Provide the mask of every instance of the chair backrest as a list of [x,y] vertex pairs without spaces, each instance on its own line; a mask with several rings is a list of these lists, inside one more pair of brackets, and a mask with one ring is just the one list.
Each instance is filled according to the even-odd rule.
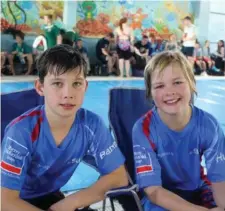
[[114,88],[110,90],[109,99],[110,100],[109,107],[109,117],[110,127],[112,130],[119,147],[124,155],[126,159],[126,166],[129,174],[133,182],[135,177],[133,155],[132,134],[132,130],[133,126],[138,119],[150,110],[153,106],[153,102],[149,102],[146,98],[144,89],[128,88]]
[[39,96],[35,90],[36,89],[28,89],[30,90],[25,90],[11,93],[3,94],[1,94],[1,140],[2,140],[4,136],[4,132],[5,128],[12,120],[30,109],[31,109],[39,105],[45,104],[44,103],[44,98]]

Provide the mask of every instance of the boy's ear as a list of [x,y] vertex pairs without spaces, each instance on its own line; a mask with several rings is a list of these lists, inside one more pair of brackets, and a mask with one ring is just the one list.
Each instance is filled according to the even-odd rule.
[[36,91],[40,96],[44,96],[43,87],[44,86],[43,83],[41,83],[39,79],[36,79],[35,82],[35,87]]
[[87,91],[88,85],[88,81],[86,79],[86,84],[85,93]]

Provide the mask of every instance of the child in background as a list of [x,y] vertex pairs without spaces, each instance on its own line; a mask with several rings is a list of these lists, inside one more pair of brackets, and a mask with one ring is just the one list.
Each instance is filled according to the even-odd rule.
[[177,39],[175,34],[171,34],[169,38],[169,41],[166,43],[165,50],[178,50],[178,44]]
[[86,47],[83,46],[83,42],[82,39],[78,39],[76,42],[75,48],[82,54],[87,64],[87,72],[89,75],[90,69],[90,64],[88,56],[88,52],[86,48]]
[[206,40],[203,47],[203,60],[206,64],[206,71],[207,69],[209,73],[210,72],[212,68],[215,64],[215,62],[211,60],[210,55],[211,54],[210,51],[210,42],[207,40]]
[[205,75],[203,76],[207,75],[206,68],[206,64],[204,60],[203,59],[203,52],[200,44],[197,40],[196,42],[193,56],[194,58],[195,74],[200,75],[198,74],[203,75]]
[[22,64],[26,64],[27,62],[28,69],[25,75],[27,75],[31,74],[32,70],[33,63],[32,48],[33,47],[28,46],[24,40],[24,33],[20,31],[16,31],[18,32],[15,32],[15,37],[16,43],[13,44],[13,48],[11,54],[8,55],[9,62],[11,69],[12,74],[16,76],[16,72],[14,67],[14,63],[17,61],[21,63]]
[[62,44],[59,42],[60,38],[60,30],[53,22],[53,15],[49,14],[47,15],[45,15],[44,18],[45,25],[44,28],[44,34],[47,41],[47,47],[49,48],[53,47],[57,44]]
[[[210,114],[196,107],[192,103],[192,97],[196,92],[196,83],[191,64],[183,54],[179,52],[165,51],[153,57],[147,65],[145,69],[145,81],[147,98],[154,101],[155,106],[145,115],[136,122],[133,128],[133,143],[134,157],[136,172],[136,181],[140,188],[146,193],[146,197],[143,201],[145,211],[208,211],[208,210],[221,211],[225,210],[225,202],[224,198],[225,194],[225,136],[217,120]],[[207,175],[205,175],[201,162],[203,154],[206,162]]]

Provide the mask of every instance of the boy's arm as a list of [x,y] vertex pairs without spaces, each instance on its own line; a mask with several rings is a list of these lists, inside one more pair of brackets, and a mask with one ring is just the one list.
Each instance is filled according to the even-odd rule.
[[67,197],[63,200],[51,206],[50,210],[55,211],[63,211],[66,207],[68,211],[72,211],[76,209],[84,207],[102,200],[105,198],[105,193],[110,190],[116,188],[128,185],[128,182],[126,172],[124,166],[122,165],[114,171],[113,172],[101,177],[97,182],[90,187],[86,189],[82,190]]
[[151,202],[166,209],[166,210],[177,211],[183,210],[188,211],[206,211],[209,209],[199,206],[195,205],[186,201],[179,196],[167,190],[160,186],[151,186],[153,187],[149,187],[145,188],[145,192],[150,200],[151,200]]
[[32,142],[27,138],[28,131],[23,129],[28,127],[25,123],[15,123],[11,122],[6,128],[4,137],[2,141],[1,164],[1,188],[2,210],[5,211],[25,211],[23,210],[35,211],[39,210],[21,199],[20,200],[19,194],[21,190],[27,173],[27,169],[30,164],[31,160],[32,146]]
[[139,49],[135,46],[134,45],[134,50],[137,55],[142,56],[142,54],[141,54]]
[[207,177],[212,184],[213,193],[214,199],[216,203],[217,206],[223,209],[225,209],[225,175],[225,136],[223,131],[218,122],[212,117],[208,117],[205,121],[204,129],[203,134],[205,134],[205,142],[203,146],[207,172]]
[[101,48],[102,53],[106,56],[110,55],[109,54],[108,51],[104,48]]
[[1,201],[2,199],[1,207],[2,211],[22,211],[26,210],[33,211],[41,211],[40,209],[35,207],[32,205],[21,199],[20,199],[19,195],[19,191],[13,190],[7,188],[3,188],[2,186],[1,191]]
[[112,136],[102,119],[98,117],[91,117],[88,123],[89,127],[88,139],[90,140],[90,146],[88,152],[88,154],[94,157],[97,165],[98,170],[101,175],[100,179],[92,186],[84,190],[82,190],[68,197],[62,201],[57,203],[51,207],[51,210],[58,211],[64,211],[66,206],[67,211],[74,211],[74,209],[80,208],[102,200],[105,196],[105,193],[111,189],[112,189],[128,185],[128,180],[124,165],[125,160],[115,140],[113,140]]
[[225,182],[220,182],[216,183],[212,183],[213,194],[215,202],[216,202],[217,206],[223,208],[225,211],[225,199],[224,201],[225,195]]

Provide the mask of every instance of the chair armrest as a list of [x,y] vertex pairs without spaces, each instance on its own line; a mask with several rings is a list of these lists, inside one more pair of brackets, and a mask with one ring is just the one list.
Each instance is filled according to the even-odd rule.
[[123,187],[116,189],[111,190],[105,193],[105,197],[109,196],[110,195],[120,195],[126,193],[131,193],[133,191],[137,192],[139,189],[139,188],[137,184],[133,184],[135,185]]

